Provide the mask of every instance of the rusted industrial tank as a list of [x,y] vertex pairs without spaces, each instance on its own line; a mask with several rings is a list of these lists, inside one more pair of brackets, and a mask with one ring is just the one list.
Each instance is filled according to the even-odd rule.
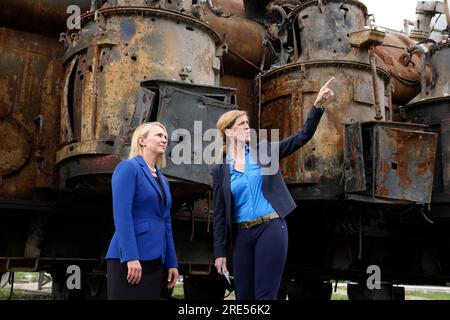
[[431,131],[439,134],[439,143],[436,155],[436,166],[434,182],[433,199],[433,215],[440,217],[449,217],[450,191],[450,103],[450,71],[449,67],[450,55],[450,39],[444,38],[441,42],[431,46],[427,60],[431,67],[432,80],[430,85],[423,86],[420,94],[399,110],[403,120],[429,125]]
[[65,72],[61,119],[61,148],[57,153],[57,161],[60,166],[61,183],[73,177],[106,172],[111,172],[122,156],[124,145],[119,139],[128,136],[141,121],[152,118],[149,102],[138,114],[137,109],[136,95],[140,87],[140,80],[155,79],[178,81],[186,81],[194,84],[215,86],[219,84],[219,73],[221,67],[216,48],[220,43],[220,37],[209,26],[192,15],[193,4],[185,2],[174,3],[162,1],[155,4],[149,4],[145,1],[108,1],[102,7],[81,16],[81,30],[69,32],[65,38]]
[[[410,52],[407,50],[416,44],[414,40],[404,35],[390,31],[386,31],[383,43],[375,48],[375,52],[377,57],[377,65],[390,73],[391,77],[390,81],[393,107],[395,109],[400,105],[404,105],[416,96],[420,92],[421,72],[420,53],[416,52]],[[429,84],[431,76],[429,67],[427,67],[426,80]]]
[[344,138],[343,123],[361,123],[392,118],[391,74],[376,65],[375,46],[383,44],[385,33],[372,29],[365,29],[367,10],[363,3],[356,1],[329,1],[325,4],[317,1],[306,1],[295,8],[288,17],[294,23],[290,56],[283,66],[278,64],[261,77],[261,128],[280,128],[280,137],[287,137],[300,129],[320,87],[324,83],[333,75],[336,79],[333,88],[338,94],[335,100],[331,103],[330,112],[325,113],[318,131],[313,140],[298,153],[281,163],[286,182],[293,185],[308,185],[294,195],[299,199],[329,199],[342,197],[344,190],[341,185],[346,170],[344,163]]
[[[107,1],[104,5],[86,14],[81,17],[81,30],[69,31],[64,37],[66,50],[64,59],[65,71],[61,113],[61,148],[57,154],[57,162],[60,166],[60,181],[63,185],[72,178],[99,173],[111,172],[120,158],[126,153],[123,137],[127,137],[141,121],[157,118],[157,107],[151,109],[152,100],[142,105],[143,109],[137,112],[139,82],[152,79],[177,81],[206,86],[218,86],[222,77],[223,85],[236,87],[244,109],[250,109],[252,103],[252,77],[254,70],[248,71],[262,60],[262,48],[254,50],[262,40],[263,27],[240,16],[218,11],[216,7],[206,7],[191,1],[184,2],[160,1],[155,3],[120,1]],[[245,30],[248,45],[238,45],[238,30]],[[239,13],[236,1],[230,10]],[[175,125],[168,128],[175,130]]]
[[[387,245],[395,232],[395,225],[387,221],[398,221],[398,215],[408,209],[418,215],[431,198],[437,138],[436,134],[427,132],[427,125],[394,122],[396,106],[408,102],[417,92],[423,79],[420,55],[408,50],[413,41],[399,35],[366,26],[367,9],[361,1],[303,1],[296,7],[285,6],[281,0],[267,5],[267,15],[273,19],[269,24],[268,35],[275,58],[273,65],[255,80],[260,91],[259,110],[261,128],[280,129],[280,138],[288,137],[301,129],[321,85],[334,75],[336,79],[332,87],[337,96],[329,103],[314,138],[299,151],[282,161],[280,165],[293,197],[299,203],[299,209],[288,217],[289,228],[297,230],[290,237],[290,248],[286,274],[290,298],[300,297],[302,290],[314,288],[325,296],[330,293],[330,283],[324,284],[325,276],[318,269],[337,275],[353,268],[363,270],[368,262],[381,266],[385,272],[395,274],[410,267],[398,262],[415,253],[401,246],[394,248]],[[353,273],[351,279],[361,284],[348,290],[352,298],[363,295],[363,280]],[[305,243],[314,243],[315,249],[310,249]],[[363,245],[370,241],[372,251]],[[387,283],[394,278],[385,277]],[[392,285],[389,294],[392,299]]]

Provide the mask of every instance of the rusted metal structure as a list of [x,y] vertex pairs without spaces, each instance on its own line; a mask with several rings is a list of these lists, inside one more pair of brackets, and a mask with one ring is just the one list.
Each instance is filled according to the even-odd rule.
[[210,27],[197,18],[181,13],[183,6],[176,6],[178,13],[171,11],[173,5],[168,5],[161,8],[148,5],[143,1],[130,6],[120,1],[113,6],[107,2],[102,8],[81,16],[82,30],[65,35],[65,71],[60,140],[62,147],[57,154],[57,161],[61,166],[61,181],[64,182],[73,177],[107,172],[111,172],[121,157],[125,146],[119,139],[126,137],[142,122],[151,120],[150,107],[154,98],[148,95],[148,103],[144,104],[138,113],[136,109],[136,95],[140,87],[140,81],[148,79],[183,81],[200,85],[219,85],[220,60],[215,50],[221,39]]
[[402,119],[417,123],[429,125],[431,131],[439,134],[439,146],[436,155],[437,166],[435,171],[433,199],[433,215],[443,217],[449,217],[450,199],[449,195],[450,187],[450,178],[449,127],[450,123],[449,102],[450,102],[449,71],[448,63],[450,58],[450,44],[448,38],[437,44],[431,46],[426,56],[427,60],[431,67],[433,76],[433,80],[431,84],[422,88],[421,93],[406,105],[400,109],[400,115]]
[[[385,298],[393,298],[392,282],[424,281],[428,274],[412,271],[413,266],[402,262],[420,254],[398,244],[398,238],[409,226],[402,223],[405,210],[420,218],[415,225],[427,234],[430,213],[427,206],[431,203],[437,141],[437,134],[428,131],[428,125],[394,122],[400,104],[410,101],[420,89],[420,84],[425,85],[436,79],[425,65],[420,55],[408,49],[415,44],[410,38],[367,27],[367,9],[361,1],[303,1],[293,8],[280,2],[267,5],[269,17],[276,15],[268,31],[269,44],[278,60],[256,80],[260,93],[259,106],[261,128],[280,128],[280,138],[287,137],[300,129],[322,83],[332,76],[336,78],[333,88],[338,96],[330,104],[316,135],[302,150],[281,163],[282,170],[295,200],[301,201],[299,210],[289,217],[289,226],[297,231],[290,239],[290,247],[286,275],[291,296],[301,296],[306,287],[318,294],[317,298],[331,296],[331,284],[323,284],[322,280],[346,277],[360,284],[351,287],[350,298],[367,297],[361,276],[368,265],[378,265],[384,270],[386,286],[379,291],[385,293]],[[434,257],[422,263],[429,269],[438,260]],[[428,254],[431,246],[428,241],[420,255]],[[449,274],[447,257],[445,271],[434,276]],[[402,241],[418,241],[406,236]],[[304,244],[313,242],[314,250]]]
[[[283,174],[300,209],[289,217],[290,247],[283,286],[290,298],[329,298],[332,279],[345,279],[364,284],[367,265],[379,265],[382,271],[383,289],[379,293],[384,298],[392,298],[400,289],[393,289],[392,283],[417,283],[440,284],[450,280],[450,258],[441,251],[450,241],[447,235],[448,185],[448,42],[423,46],[406,36],[368,27],[368,13],[364,3],[354,0],[276,0],[174,0],[6,1],[0,4],[0,207],[5,228],[0,235],[0,271],[47,270],[52,272],[55,298],[67,298],[76,295],[100,296],[104,286],[104,257],[113,228],[111,217],[110,177],[115,165],[128,154],[130,133],[142,122],[158,120],[166,124],[170,132],[182,128],[187,130],[172,137],[168,152],[198,134],[193,121],[202,121],[202,130],[213,128],[220,113],[237,107],[248,111],[255,127],[280,130],[280,137],[286,137],[300,129],[320,86],[334,75],[336,97],[331,103],[313,140],[300,151],[281,163]],[[207,164],[179,165],[170,162],[164,172],[170,179],[174,202],[172,211],[174,235],[181,272],[185,277],[185,295],[189,298],[222,298],[227,283],[215,273],[212,263],[212,207],[209,168]],[[80,264],[84,273],[83,292],[70,292],[64,289],[66,267],[70,264]],[[80,7],[80,29],[66,29],[69,4]],[[425,3],[419,14],[426,19],[441,5]],[[369,297],[359,285],[350,287],[351,298]],[[191,148],[191,159],[198,159],[206,143]]]
[[[376,56],[374,47],[383,43],[385,33],[375,30],[364,30],[367,13],[365,6],[360,1],[329,1],[320,8],[317,1],[307,1],[295,8],[283,23],[293,25],[291,32],[293,43],[288,45],[292,50],[289,58],[283,66],[278,65],[264,74],[261,79],[261,126],[265,128],[281,128],[281,136],[286,137],[299,130],[321,84],[332,76],[336,77],[335,89],[339,96],[330,108],[334,111],[325,114],[322,124],[326,130],[319,130],[312,141],[296,155],[281,164],[287,182],[294,185],[309,184],[309,188],[302,188],[297,199],[330,199],[342,197],[344,191],[340,182],[343,178],[347,182],[358,179],[362,185],[348,191],[348,197],[357,197],[351,193],[366,189],[363,172],[356,172],[361,165],[344,155],[344,144],[362,137],[367,131],[360,129],[346,137],[351,141],[345,141],[343,132],[342,122],[354,127],[354,123],[369,123],[373,120],[392,119],[392,99],[391,74],[376,65]],[[434,152],[432,143],[424,146],[423,154],[427,153],[429,157],[416,165],[432,173]],[[382,180],[382,175],[390,175],[386,172],[378,171],[376,175],[378,179],[377,184],[378,189],[390,188]],[[419,127],[412,127],[404,133],[413,136],[411,142],[424,136],[413,132],[424,130]],[[406,176],[399,175],[400,179],[409,179],[418,174],[413,168]],[[368,130],[371,139],[375,139],[375,132],[379,126],[376,121],[373,129]],[[386,141],[380,142],[384,147],[396,144],[398,139],[394,136],[393,143]],[[336,25],[335,30],[331,35],[329,25]],[[402,130],[391,123],[388,127]],[[386,191],[383,198],[389,198]],[[284,119],[293,119],[289,123]],[[426,194],[431,195],[431,188]],[[429,195],[424,198],[429,201]],[[403,199],[400,195],[397,200]]]

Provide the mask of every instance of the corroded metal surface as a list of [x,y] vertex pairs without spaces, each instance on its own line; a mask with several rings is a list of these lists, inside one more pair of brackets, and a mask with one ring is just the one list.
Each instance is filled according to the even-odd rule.
[[351,0],[347,1],[332,0],[324,2],[320,5],[321,1],[314,0],[312,1],[307,1],[295,9],[298,13],[297,23],[300,40],[299,47],[299,61],[302,62],[320,60],[332,60],[330,59],[368,62],[368,58],[367,51],[354,49],[349,44],[349,39],[352,32],[362,30],[366,24],[367,9],[363,3]]
[[0,149],[2,153],[2,156],[0,160],[0,176],[4,176],[15,172],[22,168],[30,157],[31,142],[31,138],[28,132],[18,121],[13,118],[1,118],[0,127]]
[[27,0],[2,0],[0,3],[0,25],[9,27],[34,33],[41,33],[57,37],[66,27],[66,22],[69,16],[67,13],[68,6],[75,5],[79,6],[82,13],[86,12],[90,6],[91,0],[35,0],[31,1]]
[[425,132],[426,126],[421,125],[392,122],[370,122],[368,123],[358,123],[346,125],[345,186],[348,198],[364,201],[363,195],[367,195],[366,202],[370,197],[380,202],[384,199],[425,203],[431,203],[433,176],[435,165],[435,155],[437,143],[437,134]]
[[374,191],[375,196],[402,200],[415,201],[421,203],[431,203],[432,186],[437,138],[436,134],[414,131],[418,128],[412,128],[409,130],[402,129],[400,125],[393,125],[390,127],[381,125],[376,132],[376,144],[378,148],[376,156],[376,187]]
[[57,141],[57,133],[59,93],[59,85],[62,69],[60,58],[63,52],[58,41],[38,35],[4,28],[0,28],[0,127],[1,135],[0,152],[2,156],[2,182],[0,186],[0,196],[13,195],[17,197],[30,196],[36,188],[51,188],[53,184],[53,167]]
[[426,98],[428,99],[443,98],[450,97],[450,83],[449,78],[450,68],[449,64],[450,58],[450,42],[446,42],[434,46],[431,50],[431,54],[430,63],[432,66],[433,81],[431,85],[426,92]]
[[345,170],[345,190],[348,192],[356,192],[365,191],[367,187],[364,158],[364,149],[362,133],[362,129],[360,123],[352,123],[345,126],[345,147],[346,147],[344,160]]
[[[387,32],[385,36],[383,44],[375,48],[375,52],[377,57],[377,64],[382,68],[390,72],[392,76],[391,83],[394,87],[393,96],[393,102],[397,105],[402,105],[408,102],[420,92],[420,81],[421,77],[420,60],[418,53],[409,54],[407,49],[414,45],[414,41],[405,36],[392,34]],[[429,67],[427,70],[427,80],[429,83],[431,75]]]
[[[176,88],[169,83],[160,82],[155,91],[159,93],[158,113],[157,120],[164,123],[169,133],[171,131],[171,142],[168,147],[167,151],[168,157],[167,166],[163,171],[166,176],[171,178],[208,185],[212,185],[212,178],[210,172],[210,164],[205,163],[205,159],[204,155],[212,156],[211,151],[206,148],[212,142],[202,139],[206,130],[215,128],[216,120],[225,112],[235,109],[235,106],[230,104],[231,90],[224,88],[203,88],[204,91],[208,90],[210,94],[200,94],[194,91],[200,91],[203,87],[195,88],[188,86]],[[183,132],[179,131],[175,137],[174,132],[178,129],[183,129]],[[148,81],[146,87],[153,86]]]
[[[429,203],[431,198],[432,172],[434,167],[435,135],[403,130],[401,124],[393,122],[393,106],[411,99],[420,83],[420,69],[418,57],[408,51],[408,46],[412,41],[390,34],[380,31],[366,28],[367,8],[359,1],[304,1],[283,18],[281,24],[295,16],[294,39],[280,40],[283,47],[276,64],[263,77],[261,100],[262,111],[261,128],[280,128],[281,139],[299,131],[321,85],[333,75],[336,79],[332,88],[336,95],[329,103],[330,112],[326,112],[313,139],[298,152],[280,162],[286,182],[306,193],[301,199],[328,199],[339,198],[345,193],[360,192],[367,189],[367,184],[372,185],[373,199],[358,199],[363,201],[380,202],[376,198],[415,202]],[[364,172],[366,155],[363,146],[366,140],[364,132],[355,130],[344,139],[343,124],[363,123],[374,120],[387,120],[381,123],[387,128],[377,127],[372,136],[374,147],[373,152],[379,152],[372,161],[373,171],[371,176]],[[283,58],[283,54],[288,52],[293,48],[290,59]],[[391,172],[386,166],[386,162],[392,165]],[[278,11],[283,16],[284,9],[280,7]],[[422,154],[424,159],[417,159],[417,154]],[[297,57],[297,63],[293,63],[292,56]],[[394,79],[391,83],[391,73]]]
[[439,133],[440,142],[436,154],[436,167],[434,181],[433,202],[438,203],[450,203],[450,194],[450,126],[450,72],[449,68],[450,50],[450,44],[447,42],[442,42],[430,48],[431,56],[430,61],[432,72],[432,80],[430,85],[424,90],[424,94],[419,94],[406,106],[400,109],[400,115],[403,120],[426,124],[430,126],[430,131]]
[[221,79],[221,84],[226,87],[236,88],[237,101],[236,103],[240,110],[246,110],[249,114],[249,118],[253,120],[253,123],[256,123],[257,112],[255,112],[256,98],[254,92],[254,84],[253,79],[231,75],[226,73]]
[[224,17],[218,17],[210,12],[207,12],[205,19],[212,28],[220,35],[224,42],[228,47],[228,53],[224,54],[224,72],[228,74],[233,74],[252,78],[255,73],[260,66],[264,54],[263,41],[265,33],[265,28],[259,24],[243,17],[236,16]]
[[223,74],[221,77],[221,86],[236,88],[237,99],[237,103],[240,109],[245,110],[249,113],[251,119],[256,123],[256,112],[254,112],[256,101],[253,82],[255,74],[257,73],[264,57],[266,64],[270,65],[272,58],[269,51],[265,50],[263,46],[263,42],[266,30],[264,26],[247,18],[245,13],[243,0],[222,0],[213,2],[218,6],[223,8],[224,14],[220,17],[215,15],[209,10],[205,10],[204,21],[210,25],[220,36],[227,49],[223,54]]
[[65,96],[63,97],[61,125],[62,149],[58,151],[57,158],[59,162],[91,155],[102,155],[118,154],[123,156],[122,144],[116,137],[127,136],[136,108],[136,100],[140,85],[139,81],[147,79],[162,79],[207,85],[217,85],[219,81],[220,61],[216,54],[216,47],[220,40],[219,36],[206,24],[190,16],[155,8],[112,7],[99,10],[96,14],[90,13],[82,17],[82,29],[77,36],[66,37],[66,49]]
[[[286,182],[290,184],[316,184],[320,190],[320,179],[332,180],[339,186],[343,173],[343,123],[371,121],[375,116],[374,104],[372,89],[371,66],[367,64],[354,63],[346,61],[321,61],[312,63],[290,65],[268,73],[263,77],[262,94],[262,107],[261,128],[280,128],[280,139],[285,138],[300,130],[313,103],[321,84],[325,83],[333,75],[336,79],[332,88],[336,93],[336,98],[331,101],[329,107],[333,112],[326,112],[316,133],[312,140],[302,149],[281,162],[281,166]],[[379,87],[380,96],[384,96],[386,87],[389,82],[389,75],[379,68],[377,74],[379,83],[386,84]],[[336,196],[319,192],[318,197],[327,198]]]

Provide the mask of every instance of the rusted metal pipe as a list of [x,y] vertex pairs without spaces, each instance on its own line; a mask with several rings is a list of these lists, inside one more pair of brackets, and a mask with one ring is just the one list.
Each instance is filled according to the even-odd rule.
[[374,47],[372,45],[369,51],[369,56],[370,62],[372,69],[372,78],[374,95],[375,105],[375,109],[376,113],[375,118],[377,120],[382,120],[383,118],[381,111],[379,89],[377,74],[377,69],[375,52]]
[[212,1],[213,0],[207,0],[207,3],[209,8],[215,15],[220,16],[223,14],[223,10],[219,7],[221,6],[215,6]]
[[426,79],[426,56],[427,54],[424,49],[421,45],[416,45],[408,49],[409,52],[419,51],[420,55],[421,73],[421,96],[423,99],[426,95],[427,82]]
[[425,51],[421,48],[420,53],[421,71],[421,93],[422,97],[425,97],[426,95],[426,86],[427,88],[426,79],[426,55]]
[[[237,72],[247,68],[249,62],[256,66],[260,66],[264,51],[263,43],[265,32],[265,28],[261,25],[248,19],[237,16],[232,16],[228,18],[218,17],[209,10],[206,13],[205,20],[211,28],[217,32],[228,46],[230,54],[224,55],[224,63],[225,71],[230,70]],[[235,57],[234,53],[246,59],[248,61]],[[266,61],[271,64],[271,57],[267,56]],[[259,72],[259,68],[255,68],[252,66],[251,70]],[[254,78],[254,72],[248,77]],[[228,7],[224,6],[224,10],[228,11]],[[242,63],[244,68],[239,68]]]

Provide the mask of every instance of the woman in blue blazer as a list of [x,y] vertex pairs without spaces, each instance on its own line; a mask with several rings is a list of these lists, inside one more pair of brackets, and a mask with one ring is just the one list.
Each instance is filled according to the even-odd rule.
[[168,141],[167,129],[160,123],[154,122],[140,125],[135,131],[132,137],[129,160],[123,161],[116,167],[112,177],[112,187],[113,213],[115,229],[107,254],[108,299],[159,299],[163,284],[163,268],[168,270],[167,288],[173,288],[178,278],[178,268],[172,232],[170,215],[171,201],[171,196],[168,182],[159,169],[165,166],[165,152]]
[[[272,165],[300,148],[310,140],[314,134],[324,111],[323,105],[334,93],[328,87],[335,78],[331,78],[320,90],[313,107],[301,131],[277,143],[260,142],[254,149],[250,142],[250,130],[247,112],[237,110],[228,112],[221,116],[217,123],[217,128],[222,136],[227,138],[227,144],[224,150],[226,163],[217,165],[212,169],[213,183],[214,213],[213,217],[215,266],[219,274],[227,274],[226,253],[230,238],[233,245],[233,265],[236,295],[238,300],[276,300],[287,255],[288,241],[287,225],[284,218],[296,207],[277,165],[273,170]],[[266,153],[270,161],[263,160],[258,156],[260,148],[267,148]],[[273,147],[278,150],[278,156],[272,153]]]

